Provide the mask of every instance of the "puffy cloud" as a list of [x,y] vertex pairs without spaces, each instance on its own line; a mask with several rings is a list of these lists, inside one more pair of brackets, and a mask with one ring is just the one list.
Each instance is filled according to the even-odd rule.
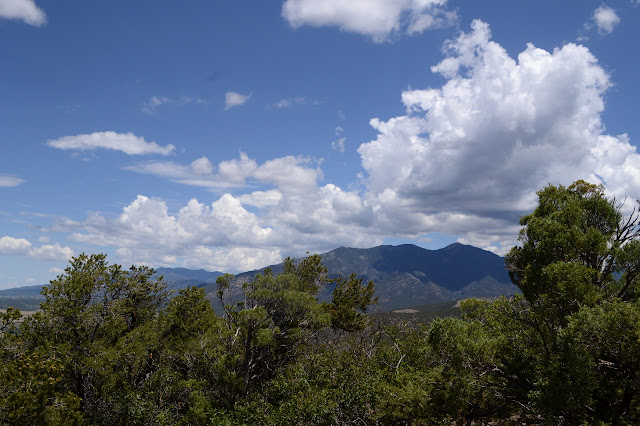
[[447,0],[352,0],[348,1],[334,0],[285,0],[282,9],[282,16],[292,27],[296,28],[306,25],[318,27],[327,26],[335,26],[344,31],[367,35],[377,42],[387,40],[391,34],[405,32],[410,35],[423,32],[427,29],[449,25],[457,19],[456,13],[444,9]]
[[250,99],[252,95],[251,93],[246,95],[231,91],[225,93],[225,110],[228,110],[234,107],[243,105]]
[[283,191],[291,193],[305,192],[316,187],[317,180],[323,177],[320,168],[313,169],[304,167],[304,164],[308,164],[311,160],[305,157],[298,157],[288,156],[268,161],[256,169],[252,176],[261,181],[274,184]]
[[515,241],[517,218],[536,204],[535,191],[549,183],[568,184],[577,179],[605,182],[611,195],[640,194],[640,158],[624,134],[616,137],[603,134],[601,114],[604,109],[604,94],[611,85],[609,78],[586,47],[569,44],[550,52],[529,45],[514,61],[499,44],[490,40],[491,35],[488,25],[480,21],[473,21],[472,30],[446,43],[444,50],[447,57],[431,69],[448,79],[441,88],[405,91],[402,96],[407,114],[384,121],[374,118],[370,123],[379,133],[375,140],[361,145],[359,149],[364,169],[368,172],[368,201],[376,212],[379,224],[390,233],[413,232],[417,234],[435,231],[460,235],[463,240],[501,251],[495,244],[511,244]]
[[20,255],[25,256],[29,254],[31,248],[31,244],[28,240],[24,239],[17,239],[12,237],[6,236],[0,237],[0,254],[5,255]]
[[48,272],[51,274],[58,275],[63,273],[65,271],[62,269],[57,267],[53,267],[48,270]]
[[235,183],[243,183],[246,179],[254,174],[258,167],[256,162],[248,157],[246,153],[241,152],[239,159],[230,160],[221,162],[218,167],[219,173],[222,179]]
[[[243,271],[282,261],[283,256],[300,254],[308,250],[328,250],[340,245],[370,246],[381,243],[382,238],[369,230],[374,215],[357,193],[343,191],[330,183],[324,187],[309,187],[307,192],[294,191],[286,194],[278,190],[257,191],[237,197],[230,194],[224,194],[208,206],[194,199],[176,212],[170,213],[164,201],[140,195],[113,218],[94,213],[78,226],[79,230],[72,235],[73,239],[81,243],[115,248],[117,255],[127,263],[143,263],[156,266],[177,265],[227,271]],[[261,208],[260,215],[248,210],[245,206]]]
[[615,26],[620,22],[620,19],[612,8],[603,5],[595,10],[592,18],[596,25],[599,33],[604,35],[609,34],[613,31]]
[[67,136],[46,142],[48,146],[65,150],[75,150],[84,151],[100,149],[107,149],[121,151],[130,155],[155,154],[170,155],[176,148],[172,145],[167,145],[163,147],[153,142],[147,142],[141,137],[136,136],[132,133],[121,134],[110,131],[105,132],[97,132],[90,134],[83,134],[72,136]]
[[66,261],[70,259],[73,255],[73,250],[68,247],[64,247],[57,243],[53,245],[48,244],[33,248],[31,251],[30,256],[36,258],[40,260],[53,261]]
[[0,255],[21,256],[26,256],[35,258],[39,260],[52,261],[68,261],[73,255],[73,251],[68,247],[64,247],[57,243],[54,245],[45,244],[35,248],[30,241],[22,238],[15,238],[7,236],[0,237]]
[[315,250],[319,251],[332,249],[342,245],[347,246],[368,247],[382,243],[382,235],[377,227],[375,215],[370,206],[360,196],[357,192],[347,192],[332,184],[328,184],[324,186],[302,192],[284,194],[277,204],[270,207],[263,217],[274,230],[274,245],[298,251]]
[[193,161],[191,164],[191,168],[195,174],[200,175],[208,175],[213,173],[213,166],[207,157],[202,157]]
[[26,181],[23,179],[11,176],[6,176],[0,175],[0,187],[15,187],[20,185]]
[[[264,257],[267,249],[253,250],[264,244],[272,232],[270,228],[260,226],[255,215],[244,209],[240,201],[228,193],[207,207],[193,198],[175,214],[170,214],[164,201],[139,195],[117,218],[106,218],[97,214],[90,216],[83,224],[84,231],[73,234],[75,240],[95,245],[117,247],[119,256],[136,263],[141,262],[155,265],[172,264],[179,258],[193,266],[194,259],[203,258],[203,253],[228,251],[231,247],[246,248],[250,254],[252,249],[255,256]],[[252,263],[251,256],[237,257],[233,259],[244,259],[245,264],[217,264],[216,269],[239,270]],[[210,258],[203,266],[212,264]]]
[[242,271],[255,270],[265,266],[279,263],[283,260],[283,256],[279,250],[270,250],[241,247],[236,247],[229,249],[212,249],[204,246],[200,246],[195,248],[188,259],[184,262],[184,267],[212,270],[227,270]]
[[47,20],[46,14],[41,9],[37,7],[33,0],[0,0],[0,18],[11,19],[19,19],[30,25],[36,26],[40,26],[45,24]]

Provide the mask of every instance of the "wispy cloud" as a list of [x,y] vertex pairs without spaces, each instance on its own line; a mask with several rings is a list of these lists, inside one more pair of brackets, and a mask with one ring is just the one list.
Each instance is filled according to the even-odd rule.
[[27,181],[25,180],[17,177],[4,175],[0,175],[0,187],[15,187],[20,185],[25,182]]
[[66,150],[90,151],[100,149],[106,149],[120,151],[130,155],[154,154],[169,155],[175,150],[174,146],[170,144],[163,147],[154,142],[146,142],[143,138],[130,133],[122,134],[110,131],[105,132],[97,132],[90,134],[81,134],[72,136],[68,136],[48,141],[47,145],[54,148]]
[[336,140],[331,142],[331,147],[333,150],[338,151],[342,153],[345,151],[345,142],[347,138],[345,137],[341,137]]
[[32,26],[43,26],[47,21],[46,14],[38,7],[36,5],[33,0],[0,0],[0,18],[11,19],[19,19]]
[[[187,165],[169,162],[150,161],[124,167],[125,170],[167,178],[174,182],[186,185],[206,188],[215,192],[219,192],[233,188],[240,188],[252,186],[258,184],[271,184],[276,186],[284,192],[290,192],[299,193],[315,187],[317,181],[322,178],[322,173],[318,168],[308,167],[314,162],[309,158],[288,156],[267,161],[260,165],[244,153],[240,153],[240,158],[221,162],[216,167],[204,156]],[[247,179],[251,180],[251,184],[247,183]]]
[[313,105],[318,105],[319,103],[317,100],[309,99],[305,97],[295,97],[291,98],[284,98],[273,104],[271,106],[277,109],[286,109],[291,108],[297,105],[304,105],[308,104]]
[[208,102],[203,98],[183,96],[178,98],[171,98],[160,96],[154,96],[142,104],[141,111],[146,114],[151,115],[155,113],[157,108],[163,105],[182,106],[192,104],[205,104]]
[[245,95],[241,94],[237,92],[230,91],[225,93],[225,103],[226,105],[225,110],[228,110],[234,107],[243,105],[252,97],[252,93]]
[[345,143],[347,138],[345,137],[339,137],[344,131],[344,130],[341,126],[337,126],[335,130],[335,136],[339,138],[331,142],[331,148],[336,151],[338,151],[342,153],[345,151]]

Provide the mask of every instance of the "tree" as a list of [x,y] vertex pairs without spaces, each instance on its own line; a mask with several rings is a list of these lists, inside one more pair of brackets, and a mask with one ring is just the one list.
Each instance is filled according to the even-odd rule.
[[531,346],[528,352],[539,350],[539,355],[530,355],[529,361],[535,363],[534,368],[516,368],[514,358],[503,361],[507,369],[518,370],[516,375],[530,386],[528,406],[532,406],[548,419],[572,423],[597,420],[609,422],[636,421],[640,418],[638,407],[640,378],[636,355],[639,311],[638,300],[640,293],[640,215],[635,207],[627,217],[622,212],[622,205],[604,195],[604,187],[578,181],[567,187],[550,185],[538,192],[539,204],[532,214],[522,217],[521,245],[513,248],[506,257],[506,265],[512,280],[522,291],[524,301],[503,302],[492,311],[502,319],[500,328],[509,323],[519,324]]
[[322,329],[330,325],[340,329],[349,330],[362,329],[366,323],[365,314],[369,305],[376,302],[373,296],[374,284],[370,282],[367,286],[362,287],[362,280],[352,276],[348,279],[338,278],[331,304],[319,303],[316,297],[320,288],[334,280],[328,278],[327,272],[320,255],[312,255],[298,261],[288,258],[284,260],[283,273],[275,276],[269,268],[242,285],[242,300],[233,304],[230,294],[233,276],[225,275],[218,278],[218,299],[224,307],[224,318],[228,331],[225,343],[228,354],[235,354],[230,369],[239,379],[235,386],[237,396],[234,401],[245,400],[251,391],[274,377],[280,371],[299,357],[311,339]]
[[354,273],[347,278],[339,277],[334,280],[336,286],[332,294],[332,300],[329,306],[332,327],[335,329],[349,331],[355,331],[364,329],[368,322],[367,310],[372,305],[377,303],[377,297],[374,298],[374,284],[371,280],[366,286],[362,285],[362,278],[358,278]]
[[234,394],[235,378],[229,371],[229,357],[222,343],[227,331],[222,321],[215,313],[202,288],[188,287],[180,291],[156,317],[146,322],[120,338],[116,344],[109,348],[101,355],[107,368],[102,376],[102,407],[99,418],[101,424],[208,424],[207,416],[216,410],[228,407],[230,395]]
[[283,273],[276,276],[268,269],[242,285],[243,300],[235,304],[228,302],[226,296],[230,288],[232,275],[225,275],[218,278],[218,297],[224,308],[224,319],[230,332],[225,342],[228,353],[237,355],[237,361],[230,368],[241,380],[237,389],[237,399],[246,399],[249,393],[256,385],[274,377],[276,372],[299,356],[304,345],[317,330],[329,324],[329,316],[315,298],[318,290],[326,281],[326,268],[322,265],[320,256],[316,255],[303,259],[297,266],[290,257],[285,260]]
[[61,361],[26,349],[18,328],[16,324],[21,318],[21,312],[17,309],[10,307],[4,312],[0,312],[0,424],[19,424],[28,425],[51,424],[81,424],[82,414],[77,410],[79,406],[79,398],[64,392],[60,384],[65,366]]
[[506,257],[506,266],[513,282],[521,289],[523,295],[491,302],[471,300],[463,303],[464,319],[437,320],[430,329],[428,345],[431,350],[430,384],[437,386],[443,380],[448,386],[431,394],[430,401],[440,400],[453,419],[462,417],[469,421],[516,416],[522,421],[555,424],[611,423],[616,424],[637,423],[640,419],[640,346],[638,342],[640,330],[640,217],[636,207],[627,216],[623,214],[624,205],[606,197],[602,186],[578,181],[567,187],[549,185],[538,192],[539,204],[532,213],[521,218],[520,244],[512,249]]
[[161,278],[154,279],[154,269],[132,266],[127,272],[118,265],[108,265],[105,255],[81,255],[73,258],[65,271],[42,290],[45,300],[41,305],[41,310],[25,320],[21,327],[27,348],[45,358],[59,360],[64,366],[61,385],[80,399],[80,410],[90,418],[100,410],[102,384],[105,375],[110,374],[112,366],[108,365],[102,355],[127,334],[156,317],[159,309],[167,302],[169,293]]
[[550,185],[538,192],[539,205],[532,213],[521,218],[520,245],[513,248],[506,257],[506,264],[512,281],[521,289],[524,296],[531,306],[550,317],[552,326],[566,325],[566,318],[584,304],[591,306],[605,300],[620,299],[632,302],[637,300],[640,290],[638,277],[640,273],[640,235],[638,210],[634,208],[629,216],[624,217],[621,211],[622,206],[604,196],[604,187],[578,181],[567,187]]

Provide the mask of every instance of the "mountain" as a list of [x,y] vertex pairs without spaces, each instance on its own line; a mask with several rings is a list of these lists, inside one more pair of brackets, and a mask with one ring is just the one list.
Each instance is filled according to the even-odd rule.
[[224,273],[218,271],[210,272],[202,269],[198,270],[192,270],[184,268],[169,268],[161,267],[156,269],[156,276],[162,276],[169,288],[175,290],[188,287],[189,286],[201,286],[205,284],[211,284],[216,282],[217,277]]
[[[155,269],[157,277],[162,276],[170,289],[176,289],[185,288],[191,285],[192,286],[215,283],[218,276],[222,275],[222,272],[212,272],[204,270],[192,270],[184,268],[169,268],[161,267]],[[42,289],[43,285],[32,285],[8,289],[0,290],[0,297],[25,297],[44,298],[40,293]]]
[[[178,291],[177,290],[191,286],[203,286],[209,284],[215,283],[218,276],[223,274],[220,272],[211,272],[203,270],[192,270],[184,268],[166,268],[162,267],[156,269],[156,277],[163,276],[164,281],[169,289]],[[39,309],[39,304],[45,300],[41,293],[43,285],[28,286],[13,288],[4,290],[0,290],[0,309],[5,309],[10,306],[16,307],[22,310],[35,310]]]
[[[511,282],[504,266],[504,258],[476,247],[455,243],[441,249],[430,250],[408,244],[396,246],[385,245],[367,249],[341,247],[321,255],[331,277],[344,276],[354,273],[363,278],[365,283],[372,279],[376,285],[376,295],[383,310],[388,310],[473,297],[495,297],[514,294],[518,289]],[[162,275],[169,288],[175,290],[189,286],[203,287],[212,301],[216,299],[216,279],[223,273],[181,268],[156,268],[157,276]],[[40,294],[41,286],[31,286],[0,291],[0,303],[7,298],[43,298]],[[264,269],[237,274],[232,283],[232,288],[236,293],[240,293],[241,285]],[[321,300],[330,300],[333,287],[329,284],[318,293]],[[282,272],[282,263],[270,267],[275,274]]]
[[0,309],[5,309],[9,307],[14,307],[19,309],[22,311],[33,311],[38,310],[41,302],[45,300],[40,292],[42,289],[42,285],[33,285],[31,286],[27,286],[3,290],[0,290]]
[[29,286],[26,286],[1,290],[0,291],[0,297],[43,297],[40,293],[42,289],[43,285],[33,285]]
[[[504,258],[487,251],[471,246],[455,243],[441,249],[430,250],[408,244],[397,246],[385,245],[367,249],[348,248],[342,247],[322,254],[323,263],[327,268],[330,276],[348,275],[354,273],[363,278],[364,282],[371,280],[376,284],[376,295],[383,310],[387,310],[472,297],[495,297],[515,294],[518,289],[511,282],[504,265]],[[239,291],[241,283],[248,281],[263,269],[238,274],[232,282],[232,287]],[[333,287],[328,285],[318,293],[321,300],[329,300]],[[215,298],[216,285],[205,285],[205,289],[211,298]],[[275,274],[282,272],[282,264],[270,266]]]

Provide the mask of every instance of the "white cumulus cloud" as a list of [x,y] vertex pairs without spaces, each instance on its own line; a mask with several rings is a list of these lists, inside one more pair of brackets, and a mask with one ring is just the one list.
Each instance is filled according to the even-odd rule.
[[[117,218],[108,218],[95,214],[89,217],[83,224],[84,231],[72,235],[78,241],[103,246],[111,246],[119,248],[118,255],[129,261],[160,265],[167,262],[172,263],[178,258],[190,261],[189,265],[194,266],[194,259],[201,259],[205,253],[220,253],[233,247],[246,250],[259,258],[263,258],[266,252],[274,251],[261,247],[272,233],[272,229],[261,226],[256,216],[243,208],[242,203],[230,194],[226,194],[208,206],[192,199],[174,215],[170,213],[165,202],[161,200],[140,196],[125,208]],[[222,264],[212,265],[213,257],[206,262],[207,266],[215,269],[238,270],[252,264],[252,257],[247,255],[241,264]]]
[[5,255],[28,255],[31,248],[31,244],[28,240],[24,239],[19,239],[7,236],[0,237],[0,254]]
[[282,7],[282,16],[294,29],[306,25],[318,27],[329,26],[335,26],[344,31],[366,35],[378,42],[387,40],[391,34],[405,32],[410,35],[423,32],[428,29],[451,25],[457,18],[456,12],[448,11],[444,8],[448,0],[352,0],[348,1],[336,0],[286,0]]
[[38,247],[34,247],[30,252],[30,256],[40,260],[53,261],[66,261],[70,259],[73,255],[73,251],[71,248],[64,246],[64,247],[57,243],[52,245],[48,244],[42,245]]
[[96,132],[89,134],[82,134],[71,136],[66,136],[46,142],[48,146],[65,150],[74,150],[85,151],[101,149],[107,149],[121,151],[127,154],[132,155],[154,154],[169,155],[175,150],[174,146],[170,144],[163,147],[154,142],[146,142],[143,138],[130,133],[123,134],[110,131],[105,132]]
[[0,237],[0,255],[19,256],[25,256],[34,258],[39,260],[52,261],[68,261],[73,255],[73,250],[68,247],[62,246],[58,243],[54,245],[46,244],[36,247],[33,246],[31,242],[23,238],[15,238],[7,236]]
[[191,164],[191,168],[194,173],[198,175],[208,175],[212,174],[214,169],[211,163],[208,158],[204,156],[200,158],[195,160]]
[[534,207],[536,200],[535,191],[548,183],[567,184],[579,179],[605,183],[610,195],[640,195],[640,157],[625,135],[615,136],[605,135],[601,117],[604,107],[604,94],[611,85],[609,77],[586,47],[571,43],[547,53],[531,44],[513,60],[498,43],[491,41],[489,26],[481,21],[473,21],[471,32],[462,34],[445,45],[446,58],[431,69],[448,79],[442,87],[405,91],[402,96],[407,114],[386,120],[374,119],[370,123],[379,133],[377,138],[359,147],[363,167],[368,173],[369,199],[380,220],[390,231],[411,230],[415,232],[448,232],[488,247],[497,241],[509,245],[514,242],[518,216]]
[[46,14],[35,4],[33,0],[0,0],[0,18],[11,19],[18,19],[23,21],[28,24],[35,26],[40,26],[45,24],[47,20]]
[[[92,245],[114,248],[124,263],[142,263],[157,266],[176,265],[234,272],[249,270],[280,262],[286,255],[294,255],[313,250],[325,251],[341,245],[360,246],[371,246],[381,243],[381,237],[370,231],[374,214],[357,193],[344,191],[332,184],[321,187],[308,187],[306,192],[295,191],[287,194],[277,189],[253,192],[239,196],[224,194],[208,205],[193,199],[176,212],[170,212],[165,201],[140,195],[113,218],[95,212],[75,228],[79,230],[71,235],[75,241]],[[249,211],[248,206],[260,209],[259,214]]]
[[244,95],[237,92],[230,91],[225,93],[225,110],[228,110],[234,107],[243,105],[251,98],[252,94],[248,94]]
[[291,192],[295,193],[307,191],[316,187],[318,180],[322,178],[322,171],[318,168],[313,169],[304,166],[312,161],[305,157],[300,157],[289,156],[268,161],[256,169],[252,176],[263,182],[275,184],[280,189],[285,192]]
[[607,6],[603,5],[595,10],[592,18],[596,25],[600,34],[611,34],[615,27],[620,21],[620,19],[613,9]]

